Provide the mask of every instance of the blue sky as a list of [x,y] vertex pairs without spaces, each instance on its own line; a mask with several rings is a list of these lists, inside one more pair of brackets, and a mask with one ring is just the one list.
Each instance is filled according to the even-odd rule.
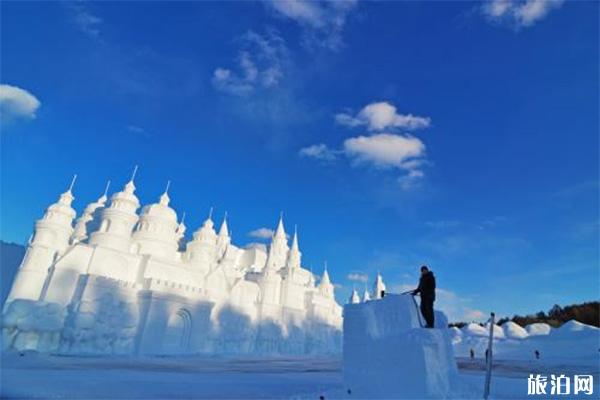
[[283,210],[288,231],[298,224],[304,264],[319,274],[326,259],[341,302],[346,300],[353,286],[362,291],[366,275],[370,286],[378,269],[392,290],[416,284],[418,265],[429,264],[437,275],[441,302],[453,319],[471,319],[493,310],[500,314],[526,313],[599,297],[598,177],[598,2],[487,1],[483,2],[224,2],[2,3],[1,112],[1,240],[24,243],[30,235],[33,222],[78,173],[75,207],[79,210],[100,195],[108,178],[116,191],[126,182],[135,163],[140,165],[136,191],[143,203],[156,201],[170,179],[172,204],[180,214],[186,210],[189,234],[199,227],[212,205],[218,220],[227,210],[236,245],[260,240],[249,233],[262,228],[272,228]]

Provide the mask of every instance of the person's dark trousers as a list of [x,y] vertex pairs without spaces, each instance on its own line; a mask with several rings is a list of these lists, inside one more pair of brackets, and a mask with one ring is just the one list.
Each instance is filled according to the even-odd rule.
[[426,328],[434,328],[434,311],[433,306],[434,302],[434,298],[430,297],[423,297],[422,295],[420,306],[421,312],[426,322]]

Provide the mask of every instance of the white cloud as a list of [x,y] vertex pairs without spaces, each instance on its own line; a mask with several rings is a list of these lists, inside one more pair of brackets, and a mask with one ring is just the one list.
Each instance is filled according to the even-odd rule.
[[269,88],[277,86],[281,81],[284,75],[284,65],[288,57],[288,51],[283,38],[275,32],[271,31],[264,35],[249,31],[239,39],[241,48],[238,52],[236,72],[228,68],[219,67],[214,70],[212,81],[215,88],[228,93],[241,96],[248,94],[259,88]]
[[41,104],[39,100],[32,94],[26,90],[18,87],[6,84],[0,84],[0,115],[5,123],[19,118],[34,119],[36,116],[36,112]]
[[358,0],[266,0],[266,4],[279,15],[294,21],[304,28],[304,40],[306,45],[311,46],[315,46],[328,48],[332,50],[337,50],[342,44],[342,35],[344,26],[349,13],[357,6]]
[[[438,309],[444,312],[448,318],[449,322],[464,322],[483,321],[487,315],[484,312],[473,307],[472,307],[470,299],[462,297],[456,293],[450,290],[442,288],[436,288],[436,296],[435,309]],[[417,283],[413,284],[388,285],[391,293],[401,293],[416,288]]]
[[344,154],[355,166],[372,166],[379,169],[399,169],[407,172],[397,180],[404,190],[412,189],[425,175],[420,168],[425,161],[425,146],[422,141],[413,136],[385,133],[380,133],[369,136],[361,136],[345,139],[341,150],[334,150],[323,144],[317,144],[303,148],[299,152],[300,156],[325,161],[335,161],[338,154]]
[[427,128],[430,124],[430,118],[417,116],[410,114],[398,114],[395,106],[387,102],[374,102],[366,106],[355,116],[345,113],[336,114],[335,119],[337,123],[350,127],[365,126],[372,131],[379,131],[391,128],[402,128],[412,130]]
[[265,227],[261,227],[248,233],[248,236],[255,238],[262,239],[269,239],[273,236],[274,232],[273,230]]
[[303,157],[313,158],[324,161],[334,161],[337,157],[337,151],[330,149],[327,145],[323,144],[316,144],[300,149],[299,155]]
[[518,29],[522,27],[526,27],[531,26],[546,16],[551,10],[560,8],[565,0],[491,0],[485,2],[482,6],[482,11],[489,20],[496,23],[506,23]]
[[368,275],[360,273],[351,273],[347,275],[347,279],[351,281],[357,282],[361,282],[365,283],[368,282]]
[[397,178],[401,189],[408,190],[413,188],[424,178],[423,166],[426,162],[425,153],[425,144],[418,138],[409,134],[394,133],[394,128],[416,129],[428,127],[430,123],[430,119],[426,117],[398,114],[396,107],[388,102],[374,102],[367,105],[354,116],[347,113],[336,114],[335,119],[339,124],[350,127],[366,126],[373,134],[347,138],[342,144],[340,149],[332,149],[321,143],[302,148],[298,153],[302,156],[320,160],[333,161],[337,159],[339,154],[343,154],[356,166],[370,166],[380,169],[391,169],[404,171],[403,175]]
[[345,153],[357,163],[367,163],[379,168],[384,168],[395,167],[408,170],[414,170],[415,164],[413,161],[423,156],[425,152],[425,146],[422,141],[415,137],[386,133],[382,133],[369,136],[362,136],[346,139],[343,145]]

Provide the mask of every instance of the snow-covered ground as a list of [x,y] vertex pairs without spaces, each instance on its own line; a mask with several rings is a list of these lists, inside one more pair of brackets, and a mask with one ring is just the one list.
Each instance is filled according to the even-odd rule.
[[[21,357],[18,353],[3,353],[2,362],[0,398],[84,398],[156,399],[175,398],[224,399],[318,399],[321,395],[327,398],[350,398],[343,387],[340,358],[281,358],[171,357],[130,358],[126,357],[67,357],[43,355],[28,353]],[[532,373],[594,374],[594,394],[598,394],[598,366],[534,361],[499,360],[495,365],[492,386],[492,398],[527,398],[527,376]],[[483,361],[459,358],[458,362],[461,379],[469,389],[464,398],[481,398],[484,380]]]

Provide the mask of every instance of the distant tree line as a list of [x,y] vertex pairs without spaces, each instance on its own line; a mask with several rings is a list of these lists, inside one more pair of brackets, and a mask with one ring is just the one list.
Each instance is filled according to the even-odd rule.
[[[519,315],[515,315],[511,318],[502,318],[497,321],[498,326],[506,322],[512,321],[523,327],[533,323],[546,323],[555,328],[559,327],[566,322],[571,320],[575,320],[585,324],[600,327],[600,302],[595,301],[593,302],[586,302],[579,304],[575,304],[562,307],[556,304],[547,312],[541,311],[535,314],[523,316]],[[449,323],[450,328],[454,326],[461,328],[467,324],[464,322]]]

